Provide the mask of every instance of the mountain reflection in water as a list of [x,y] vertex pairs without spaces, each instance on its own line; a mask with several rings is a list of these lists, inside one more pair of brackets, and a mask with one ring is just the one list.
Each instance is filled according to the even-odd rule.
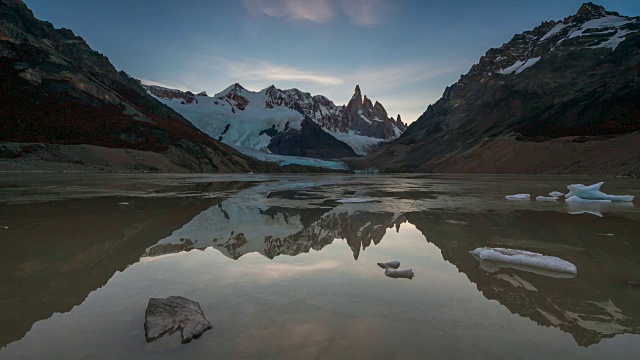
[[[557,328],[571,335],[579,346],[588,347],[617,334],[640,334],[640,291],[624,282],[640,278],[640,243],[636,240],[640,229],[637,210],[602,207],[594,209],[604,217],[598,219],[589,213],[574,215],[562,204],[505,204],[486,194],[487,201],[475,200],[464,191],[465,184],[442,180],[432,183],[421,178],[394,179],[380,177],[345,184],[343,180],[318,178],[317,183],[287,179],[273,183],[268,181],[242,185],[237,182],[207,183],[201,179],[193,188],[183,183],[150,188],[143,186],[133,190],[143,192],[134,196],[102,196],[54,201],[5,204],[0,208],[0,217],[10,228],[3,231],[2,252],[3,279],[1,283],[0,345],[4,346],[22,338],[37,321],[47,319],[57,312],[69,312],[93,291],[105,285],[114,274],[143,259],[150,259],[179,252],[212,249],[235,261],[250,253],[257,253],[269,259],[318,251],[335,242],[346,242],[356,260],[370,247],[384,242],[389,231],[397,232],[407,223],[415,227],[427,242],[436,246],[445,260],[466,276],[486,299],[497,301],[511,312],[545,327]],[[558,278],[511,267],[484,268],[469,252],[484,246],[515,248],[559,257],[576,265],[579,273],[573,278]],[[365,196],[379,200],[372,204],[341,204],[339,198]],[[322,271],[331,260],[306,270]],[[459,198],[465,198],[475,206],[465,208]],[[429,273],[416,273],[417,279],[429,277]],[[391,182],[399,185],[392,191],[386,190]]]

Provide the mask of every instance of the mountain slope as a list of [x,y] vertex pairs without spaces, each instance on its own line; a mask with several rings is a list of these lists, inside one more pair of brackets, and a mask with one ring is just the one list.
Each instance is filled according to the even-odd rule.
[[86,144],[112,148],[122,148],[169,153],[190,171],[249,171],[256,166],[264,170],[270,167],[245,157],[226,145],[217,143],[177,113],[149,96],[136,80],[114,68],[106,57],[92,50],[83,39],[67,29],[55,29],[51,23],[38,20],[21,0],[0,0],[0,110],[0,141],[18,143]]
[[[148,92],[190,120],[201,130],[221,141],[240,149],[267,150],[280,154],[287,155],[298,154],[291,146],[284,146],[281,140],[285,132],[300,130],[304,119],[308,119],[315,124],[308,124],[309,128],[316,126],[335,139],[332,140],[316,131],[327,142],[308,137],[301,140],[307,148],[314,147],[310,153],[322,154],[321,158],[339,158],[365,154],[369,149],[398,136],[407,128],[398,115],[398,120],[388,117],[386,111],[382,105],[376,102],[375,107],[365,96],[364,103],[358,86],[355,93],[348,106],[337,106],[329,99],[321,95],[312,95],[296,89],[280,90],[273,85],[258,92],[250,91],[236,83],[212,97],[149,85],[144,85]],[[353,150],[348,150],[341,142],[346,144]],[[295,137],[300,140],[300,132]],[[275,139],[276,134],[281,134]]]
[[371,157],[372,162],[393,171],[503,173],[541,173],[640,174],[640,135],[640,18],[621,16],[588,2],[574,15],[557,22],[551,21],[518,35],[498,49],[491,49],[456,83],[445,90],[443,97],[428,109],[400,138]]

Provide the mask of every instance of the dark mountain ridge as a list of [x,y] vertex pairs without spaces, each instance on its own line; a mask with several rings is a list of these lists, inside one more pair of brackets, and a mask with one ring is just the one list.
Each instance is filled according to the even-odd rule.
[[[83,39],[67,29],[55,29],[51,23],[36,19],[30,9],[20,0],[0,0],[0,110],[0,142],[13,143],[41,143],[65,145],[96,145],[101,147],[142,150],[166,154],[171,162],[176,162],[183,171],[249,171],[253,169],[264,171],[280,171],[276,164],[265,164],[246,157],[230,147],[215,141],[173,110],[149,96],[139,82],[122,71],[118,72],[105,56],[91,49]],[[3,147],[11,157],[20,157],[24,152],[12,144]]]
[[[445,89],[443,97],[434,104],[395,141],[371,156],[372,162],[391,171],[509,173],[595,173],[599,165],[607,165],[600,173],[619,175],[640,173],[640,136],[640,24],[640,18],[622,16],[591,3],[585,3],[576,14],[559,21],[547,21],[532,30],[517,34],[500,48],[490,50],[456,83]],[[607,141],[615,138],[617,142],[614,150]]]

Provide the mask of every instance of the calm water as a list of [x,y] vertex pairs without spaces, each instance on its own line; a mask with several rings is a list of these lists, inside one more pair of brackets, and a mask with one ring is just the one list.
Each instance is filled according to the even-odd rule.
[[[383,176],[143,175],[2,174],[0,182],[0,358],[93,359],[227,359],[244,358],[267,359],[470,359],[493,358],[528,359],[636,359],[640,357],[640,287],[625,284],[629,280],[640,280],[640,209],[632,205],[571,205],[565,203],[507,202],[503,195],[526,192],[541,196],[555,190],[564,191],[569,183],[593,183],[601,179],[554,177],[441,176]],[[148,298],[181,295],[198,302],[214,328],[189,344],[181,345],[178,333],[147,344],[143,324]],[[526,270],[482,265],[468,252],[482,246],[515,248],[556,256],[576,264],[579,274],[574,277],[557,277]],[[387,278],[375,263],[397,260],[417,274],[412,280]],[[640,181],[605,179],[604,192],[640,196]],[[343,204],[337,201],[349,197],[370,198],[376,202]]]

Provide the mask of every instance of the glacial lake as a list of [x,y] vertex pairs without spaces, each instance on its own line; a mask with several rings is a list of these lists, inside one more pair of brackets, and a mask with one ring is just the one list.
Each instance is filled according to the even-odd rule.
[[[640,196],[640,181],[610,178],[518,176],[381,175],[377,176],[311,175],[69,174],[4,174],[0,175],[0,359],[502,359],[640,359],[640,286],[626,284],[631,280],[640,281],[640,209],[632,204],[571,204],[563,202],[506,201],[504,195],[523,193],[545,195],[552,191],[566,192],[567,184],[604,182],[603,192]],[[145,311],[150,297],[183,296],[198,302],[213,328],[191,343],[181,344],[178,332],[147,343],[144,329]],[[557,276],[520,267],[482,264],[469,252],[482,246],[525,250],[561,258],[577,266],[577,275]],[[390,279],[375,263],[400,260],[402,269],[413,268],[414,279]],[[372,202],[340,202],[354,197]]]

